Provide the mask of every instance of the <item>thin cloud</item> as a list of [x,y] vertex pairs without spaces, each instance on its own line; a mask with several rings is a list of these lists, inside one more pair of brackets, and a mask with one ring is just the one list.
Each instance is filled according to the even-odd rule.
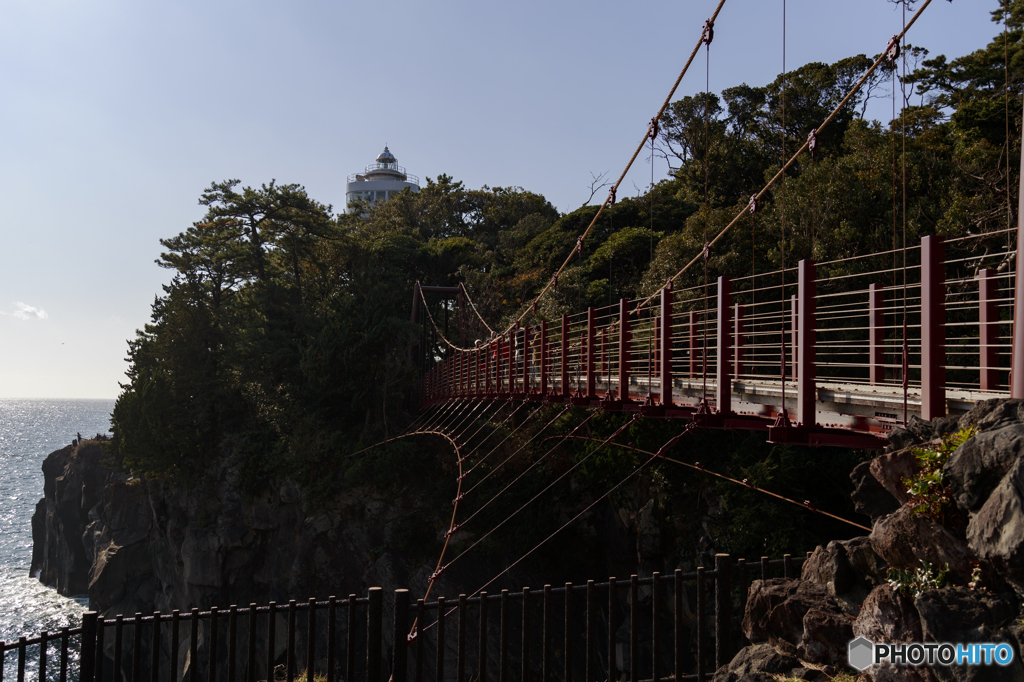
[[24,320],[33,319],[47,319],[48,317],[47,313],[42,309],[31,306],[19,301],[20,302],[14,302],[14,305],[17,309],[12,315],[16,318]]

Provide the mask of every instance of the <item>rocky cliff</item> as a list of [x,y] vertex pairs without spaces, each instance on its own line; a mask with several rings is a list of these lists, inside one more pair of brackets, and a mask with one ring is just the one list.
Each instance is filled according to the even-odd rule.
[[[446,528],[425,519],[423,490],[432,483],[420,480],[387,492],[370,485],[349,487],[314,508],[298,486],[288,480],[278,481],[253,498],[240,492],[237,462],[230,455],[210,464],[202,479],[186,486],[165,481],[135,478],[108,465],[103,442],[87,441],[52,453],[44,460],[45,488],[33,519],[34,553],[32,572],[65,595],[87,594],[92,607],[105,616],[227,606],[364,593],[367,586],[382,586],[386,598],[401,586],[421,595],[435,566]],[[675,569],[678,558],[666,542],[653,493],[642,482],[615,503],[599,506],[559,541],[565,552],[585,539],[602,548],[601,566],[573,560],[575,575],[546,563],[543,577],[522,572],[505,577],[491,589],[575,580],[603,573],[627,576]],[[445,573],[432,592],[436,595],[469,594],[516,559],[497,550],[459,562]],[[578,510],[554,506],[555,519],[570,519]],[[463,546],[475,536],[460,530],[452,541]]]
[[[715,674],[714,682],[768,682],[785,677],[813,680],[830,679],[848,666],[848,643],[857,637],[883,643],[934,642],[1010,644],[1015,654],[1009,666],[893,666],[887,663],[872,666],[856,677],[865,682],[975,680],[1024,680],[1024,665],[1021,660],[1022,626],[1021,601],[1024,579],[1024,400],[989,400],[959,418],[947,417],[928,422],[917,419],[892,432],[888,451],[857,467],[851,476],[857,486],[853,496],[859,511],[873,520],[870,536],[820,546],[805,564],[800,579],[755,581],[749,591],[741,627],[750,645],[741,650],[734,660]],[[922,512],[922,498],[911,496],[906,480],[920,471],[920,460],[912,448],[942,449],[944,438],[973,424],[976,434],[954,450],[942,467],[937,496],[946,495],[949,509],[941,515]]]

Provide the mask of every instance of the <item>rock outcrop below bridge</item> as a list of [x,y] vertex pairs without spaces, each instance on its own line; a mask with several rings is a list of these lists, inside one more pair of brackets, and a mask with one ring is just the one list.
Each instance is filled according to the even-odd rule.
[[[894,667],[886,663],[867,668],[861,679],[874,681],[1024,680],[1021,645],[1024,641],[1020,598],[1024,583],[1024,400],[986,400],[959,418],[946,417],[927,422],[917,419],[891,433],[887,452],[859,466],[851,475],[858,488],[853,496],[859,511],[873,519],[871,535],[819,547],[803,567],[801,578],[755,581],[750,588],[742,630],[751,643],[715,675],[714,682],[765,681],[780,673],[806,679],[824,679],[847,666],[847,644],[857,636],[884,643],[917,642],[1008,643],[1016,653],[1011,666]],[[978,433],[955,450],[941,470],[955,506],[945,524],[916,511],[904,480],[914,475],[919,467],[911,448],[939,444],[942,437],[973,424]],[[926,580],[908,588],[906,573],[902,581],[887,570],[916,571],[931,565],[933,577],[948,566],[947,583],[940,588]]]

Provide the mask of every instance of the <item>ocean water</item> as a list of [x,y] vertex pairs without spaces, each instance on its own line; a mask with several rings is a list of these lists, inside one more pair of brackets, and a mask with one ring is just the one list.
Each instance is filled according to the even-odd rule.
[[[31,518],[38,500],[42,498],[44,481],[41,465],[48,454],[69,444],[80,433],[87,438],[109,431],[114,400],[40,399],[0,399],[0,557],[0,641],[16,641],[20,636],[33,637],[45,630],[52,633],[64,626],[76,627],[87,605],[84,596],[72,599],[61,596],[29,575],[32,551]],[[37,670],[29,665],[25,679],[36,679]],[[5,667],[5,679],[15,661],[8,655]],[[49,655],[52,661],[56,653],[52,648]]]

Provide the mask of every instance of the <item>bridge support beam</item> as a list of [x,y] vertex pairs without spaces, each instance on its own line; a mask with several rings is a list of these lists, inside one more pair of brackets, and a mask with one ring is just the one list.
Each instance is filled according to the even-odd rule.
[[885,382],[884,354],[885,350],[884,337],[884,309],[885,301],[884,293],[878,283],[871,283],[869,287],[868,299],[869,317],[869,381],[871,385],[879,385]]
[[999,318],[997,304],[998,293],[995,272],[989,269],[983,269],[978,273],[979,295],[979,351],[980,389],[984,391],[995,391],[999,389],[998,355],[998,330]]
[[815,282],[816,268],[813,260],[806,259],[800,261],[798,266],[797,327],[797,335],[793,351],[796,359],[797,377],[797,421],[801,426],[812,427],[816,425],[816,370],[815,366],[816,288]]
[[672,291],[667,286],[661,290],[660,358],[660,405],[670,407],[673,403],[673,388],[671,363],[672,351]]
[[921,418],[927,421],[946,415],[945,393],[945,250],[942,238],[938,236],[927,236],[922,239],[921,274]]
[[730,365],[732,345],[731,324],[731,280],[726,276],[720,276],[718,280],[717,322],[716,394],[717,410],[720,415],[727,415],[732,413],[731,405],[732,379],[730,372]]

